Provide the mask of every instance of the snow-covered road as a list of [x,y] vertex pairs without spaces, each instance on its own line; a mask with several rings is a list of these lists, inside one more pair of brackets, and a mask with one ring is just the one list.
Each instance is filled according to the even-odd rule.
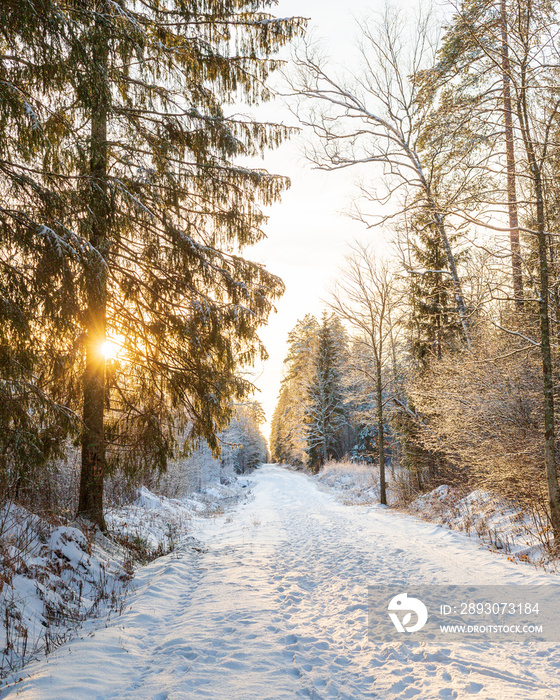
[[374,583],[419,584],[559,583],[559,579],[486,551],[463,535],[379,507],[343,505],[306,476],[267,465],[254,474],[254,499],[217,518],[197,521],[195,534],[204,546],[199,551],[187,546],[140,571],[137,590],[123,615],[95,632],[72,641],[44,660],[32,664],[19,674],[24,680],[5,690],[0,697],[36,700],[165,700],[208,698],[215,700],[245,700],[399,698],[477,698],[488,700],[552,700],[560,697],[560,646],[533,643],[454,643],[447,646],[414,643],[375,644],[367,639],[367,586]]

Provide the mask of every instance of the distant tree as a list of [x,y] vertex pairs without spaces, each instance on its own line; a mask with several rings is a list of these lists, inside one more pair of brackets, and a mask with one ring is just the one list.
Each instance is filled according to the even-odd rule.
[[314,360],[314,371],[307,392],[308,401],[305,412],[306,416],[305,421],[307,444],[308,466],[314,472],[318,472],[328,459],[341,458],[344,447],[344,438],[348,421],[345,410],[342,377],[342,366],[345,349],[345,337],[337,317],[324,312],[318,332],[317,350]]
[[261,431],[260,426],[265,422],[265,416],[261,405],[257,402],[249,402],[245,404],[237,405],[234,410],[234,415],[230,424],[222,433],[220,437],[224,444],[222,450],[222,465],[230,464],[235,472],[241,474],[251,471],[260,464],[265,463],[268,457],[268,448],[266,440]]
[[272,460],[279,463],[289,464],[292,460],[292,456],[290,450],[290,445],[286,423],[284,419],[289,409],[288,399],[289,401],[288,392],[281,388],[271,421],[270,446]]
[[357,243],[347,257],[337,282],[330,305],[331,309],[356,331],[352,348],[351,366],[357,374],[361,374],[372,388],[375,397],[378,455],[380,474],[380,500],[383,505],[387,503],[386,493],[385,406],[389,398],[386,390],[394,381],[394,354],[400,320],[399,309],[403,296],[394,272],[385,262],[375,259],[371,249]]
[[307,314],[303,319],[299,320],[288,336],[288,352],[284,362],[285,368],[277,404],[271,422],[271,445],[272,457],[277,461],[303,466],[307,460],[307,435],[305,425],[309,401],[308,388],[312,379],[317,348],[319,324],[314,316]]

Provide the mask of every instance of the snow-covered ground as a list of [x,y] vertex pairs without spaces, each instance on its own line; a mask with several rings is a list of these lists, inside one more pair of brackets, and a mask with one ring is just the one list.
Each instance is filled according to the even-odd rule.
[[477,537],[491,549],[521,561],[525,561],[544,566],[548,569],[558,571],[559,561],[552,551],[550,526],[543,517],[535,513],[523,512],[519,506],[509,502],[495,494],[480,490],[476,490],[465,495],[447,485],[441,485],[432,491],[417,498],[407,507],[409,512]]
[[123,550],[103,537],[87,538],[79,528],[51,524],[15,504],[8,504],[0,509],[0,678],[10,671],[19,669],[21,665],[38,654],[52,649],[67,640],[86,617],[107,616],[113,612],[118,612],[131,575]]
[[237,500],[247,492],[248,480],[241,477],[232,479],[228,484],[212,483],[200,490],[182,498],[170,498],[150,492],[145,486],[139,489],[137,499],[131,504],[119,506],[108,511],[105,515],[109,531],[129,539],[140,538],[153,550],[173,549],[178,541],[190,532],[190,520],[193,515],[202,515],[209,516],[222,511],[228,504]]
[[[387,499],[390,504],[413,515],[465,533],[478,540],[492,550],[521,561],[529,562],[553,571],[560,570],[560,563],[552,548],[552,534],[546,518],[535,512],[523,511],[519,505],[508,501],[498,495],[479,490],[469,492],[443,484],[405,504],[399,497],[399,479],[405,479],[407,475],[400,473],[394,475],[387,468]],[[377,466],[362,463],[340,462],[327,462],[320,472],[314,477],[321,485],[335,492],[344,504],[371,504],[379,502],[379,470]]]
[[133,700],[181,700],[203,698],[215,700],[243,700],[399,698],[433,699],[478,697],[487,700],[551,700],[560,697],[560,646],[533,642],[455,643],[443,646],[432,642],[386,643],[367,641],[367,585],[386,583],[405,588],[420,584],[560,584],[560,578],[493,554],[464,535],[379,506],[343,504],[308,477],[269,464],[252,475],[254,498],[213,519],[192,519],[191,530],[199,542],[187,541],[171,554],[147,565],[137,576],[138,591],[128,599],[129,609],[102,629],[92,629],[22,671],[2,693],[2,698],[73,700],[79,698]]
[[190,521],[193,514],[209,516],[216,513],[248,492],[246,479],[232,479],[228,484],[212,483],[200,492],[193,492],[188,497],[173,499],[157,495],[142,487],[135,502],[110,509],[105,515],[110,533],[108,538],[65,525],[55,525],[14,504],[8,504],[0,509],[0,679],[12,670],[16,671],[29,660],[54,648],[73,636],[87,618],[95,618],[102,621],[122,610],[134,566],[171,551],[190,536]]

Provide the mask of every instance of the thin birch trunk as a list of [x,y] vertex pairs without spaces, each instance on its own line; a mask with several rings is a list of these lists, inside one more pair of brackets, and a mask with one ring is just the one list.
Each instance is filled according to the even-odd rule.
[[518,311],[523,311],[523,284],[517,200],[516,183],[516,168],[514,148],[513,117],[510,80],[510,68],[506,4],[506,0],[501,0],[502,50],[501,49],[503,92],[503,103],[505,134],[508,208],[513,288],[515,304]]
[[383,387],[382,376],[381,357],[376,358],[376,383],[377,405],[379,461],[380,479],[380,504],[387,505],[386,486],[385,457],[384,423],[383,418],[383,396],[382,391]]

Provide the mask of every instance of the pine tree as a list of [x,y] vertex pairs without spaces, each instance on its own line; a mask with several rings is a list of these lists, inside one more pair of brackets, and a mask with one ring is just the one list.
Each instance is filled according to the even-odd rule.
[[314,359],[316,355],[319,324],[314,316],[307,314],[303,319],[299,320],[288,336],[288,352],[284,361],[285,369],[278,400],[271,423],[271,449],[273,457],[276,461],[303,466],[307,459],[307,437],[305,425],[308,402],[308,389],[313,373]]
[[341,343],[343,335],[340,323],[335,316],[324,313],[318,333],[317,352],[314,363],[314,374],[308,389],[308,405],[306,409],[306,425],[308,466],[316,473],[329,458],[341,458],[347,421],[344,405],[341,370],[344,347]]
[[62,115],[64,104],[54,105],[53,96],[66,85],[67,38],[63,19],[55,3],[43,0],[39,2],[3,2],[0,7],[0,483],[3,489],[13,487],[16,497],[24,497],[38,471],[64,452],[65,440],[78,425],[77,417],[69,405],[66,379],[61,383],[75,350],[71,344],[64,347],[59,338],[67,333],[66,316],[60,313],[61,308],[72,308],[72,275],[65,253],[76,253],[64,227],[64,213],[67,201],[68,178],[59,176],[67,163],[60,144],[68,134],[68,126]]
[[[265,79],[280,64],[271,56],[303,28],[300,20],[276,19],[265,11],[274,2],[151,0],[140,5],[130,0],[97,0],[91,3],[68,3],[60,13],[47,6],[47,22],[63,24],[55,33],[65,41],[52,70],[59,77],[33,87],[56,113],[60,133],[34,153],[21,156],[28,163],[49,158],[57,166],[38,179],[52,185],[60,211],[43,232],[49,251],[58,253],[58,276],[64,278],[66,296],[45,285],[42,298],[32,301],[59,309],[55,337],[72,367],[65,374],[66,407],[76,410],[82,404],[82,471],[79,512],[103,528],[103,480],[108,460],[129,468],[140,458],[161,468],[172,451],[178,415],[191,425],[186,442],[194,446],[201,437],[218,451],[217,432],[228,424],[231,401],[245,398],[252,386],[237,375],[237,367],[265,353],[256,333],[283,287],[278,278],[240,256],[243,247],[261,239],[264,217],[259,206],[276,200],[287,185],[287,179],[236,165],[237,158],[258,154],[290,135],[282,125],[261,124],[226,112],[242,99],[254,104],[269,97]],[[107,364],[103,349],[108,338],[123,344],[117,358]],[[34,56],[30,41],[19,50],[22,63]]]

